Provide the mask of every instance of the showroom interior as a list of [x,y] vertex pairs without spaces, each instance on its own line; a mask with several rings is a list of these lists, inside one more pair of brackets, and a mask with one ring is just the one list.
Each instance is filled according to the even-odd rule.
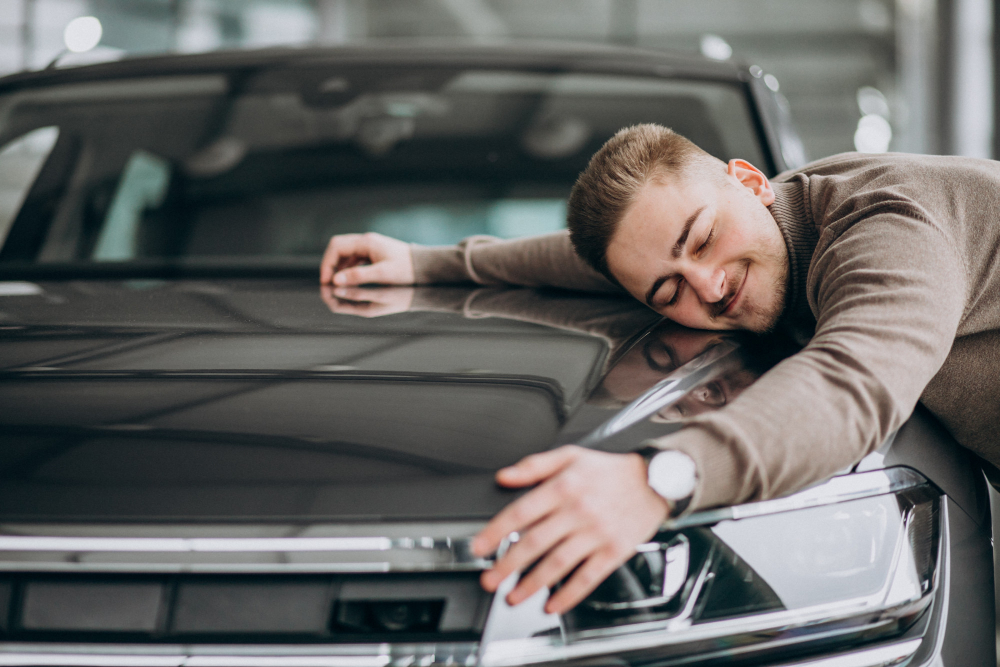
[[[0,74],[60,64],[114,59],[124,55],[347,43],[368,39],[419,38],[481,41],[528,40],[609,43],[694,52],[720,60],[731,58],[758,65],[769,75],[766,80],[788,103],[810,160],[848,150],[913,152],[988,157],[997,156],[994,103],[995,77],[994,9],[991,0],[704,0],[421,0],[4,0],[0,5]],[[75,22],[82,17],[94,17],[97,22]],[[84,41],[67,46],[75,35]]]
[[[283,49],[347,45],[372,41],[420,41],[481,44],[508,43],[614,45],[679,52],[718,61],[735,61],[751,67],[791,117],[802,143],[803,162],[849,151],[868,153],[901,152],[1000,159],[1000,2],[989,0],[0,0],[0,78],[26,71],[78,66],[160,54],[197,54],[228,50]],[[13,198],[5,189],[4,172],[0,168],[0,223]],[[1000,495],[991,489],[994,533],[1000,526]]]

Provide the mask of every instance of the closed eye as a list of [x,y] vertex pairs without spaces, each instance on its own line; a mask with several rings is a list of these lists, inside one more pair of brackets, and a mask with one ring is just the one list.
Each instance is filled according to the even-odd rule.
[[703,243],[699,247],[697,250],[697,254],[700,255],[704,253],[714,239],[715,231],[714,227],[713,227]]
[[674,291],[672,297],[665,304],[666,307],[670,307],[675,305],[677,303],[683,282],[683,278],[679,278],[676,283]]

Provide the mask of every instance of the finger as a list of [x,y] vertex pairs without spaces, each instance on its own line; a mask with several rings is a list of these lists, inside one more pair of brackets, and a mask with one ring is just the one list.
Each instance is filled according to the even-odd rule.
[[476,535],[471,545],[474,554],[481,557],[495,552],[503,539],[513,532],[521,531],[549,514],[559,506],[559,498],[553,486],[544,485],[523,496],[503,509]]
[[359,303],[382,303],[382,298],[386,295],[384,289],[376,289],[352,287],[334,287],[332,290],[332,295],[339,299]]
[[330,310],[333,313],[369,317],[377,316],[383,307],[382,303],[376,302],[366,297],[370,294],[377,294],[378,290],[369,290],[349,288],[333,288],[328,285],[322,285],[320,290],[322,299]]
[[508,575],[516,571],[522,571],[549,551],[569,534],[575,524],[571,514],[564,512],[557,512],[545,518],[521,535],[519,539],[490,570],[485,571],[481,577],[482,586],[488,590],[495,590]]
[[341,255],[340,249],[342,236],[333,236],[329,241],[320,263],[320,280],[321,284],[327,284],[331,282],[335,267],[339,264]]
[[354,255],[342,256],[339,259],[335,268],[335,273],[342,270],[365,264],[371,263],[369,259]]
[[334,274],[333,279],[333,283],[338,286],[350,286],[377,283],[385,283],[385,267],[379,263],[374,264],[358,266],[340,271]]
[[367,257],[367,250],[361,252],[361,246],[365,243],[361,234],[346,234],[332,237],[328,244],[321,261],[320,272],[320,278],[321,284],[326,284],[331,282],[336,268],[343,258],[359,254]]
[[622,565],[631,554],[622,555],[609,550],[601,550],[590,556],[569,579],[548,601],[545,608],[546,613],[562,614],[576,606],[611,574],[616,569]]
[[361,302],[354,302],[341,300],[339,303],[331,307],[331,311],[337,314],[341,314],[365,317],[376,317],[379,315],[380,305]]
[[331,287],[325,284],[321,284],[320,295],[325,304],[332,310],[336,309],[337,299],[334,295]]
[[511,466],[499,470],[497,474],[497,481],[504,486],[518,487],[536,484],[554,475],[570,463],[582,449],[573,445],[567,445],[550,451],[528,456]]
[[516,605],[530,597],[543,587],[551,587],[561,580],[583,561],[592,555],[598,549],[599,541],[594,535],[577,534],[564,541],[546,554],[544,558],[525,575],[507,598],[509,604]]

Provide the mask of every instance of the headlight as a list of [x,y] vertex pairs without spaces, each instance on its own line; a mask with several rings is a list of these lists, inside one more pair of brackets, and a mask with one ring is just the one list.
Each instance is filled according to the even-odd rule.
[[[888,639],[904,632],[927,608],[933,597],[942,532],[939,491],[911,469],[895,468],[840,477],[788,498],[693,515],[670,526],[559,622],[539,613],[534,631],[525,625],[520,637],[500,636],[489,627],[504,619],[502,594],[495,599],[481,649],[480,665],[493,666],[586,660],[613,655],[626,662],[686,663],[688,658],[708,659],[725,655],[769,659]],[[912,654],[920,640],[906,644]]]

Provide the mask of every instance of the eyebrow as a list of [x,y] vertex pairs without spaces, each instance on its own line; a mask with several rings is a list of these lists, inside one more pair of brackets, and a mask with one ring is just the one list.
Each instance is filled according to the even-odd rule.
[[677,241],[672,248],[671,253],[673,258],[676,259],[680,257],[690,231],[695,221],[705,208],[705,206],[701,206],[692,213],[687,219],[680,235]]

